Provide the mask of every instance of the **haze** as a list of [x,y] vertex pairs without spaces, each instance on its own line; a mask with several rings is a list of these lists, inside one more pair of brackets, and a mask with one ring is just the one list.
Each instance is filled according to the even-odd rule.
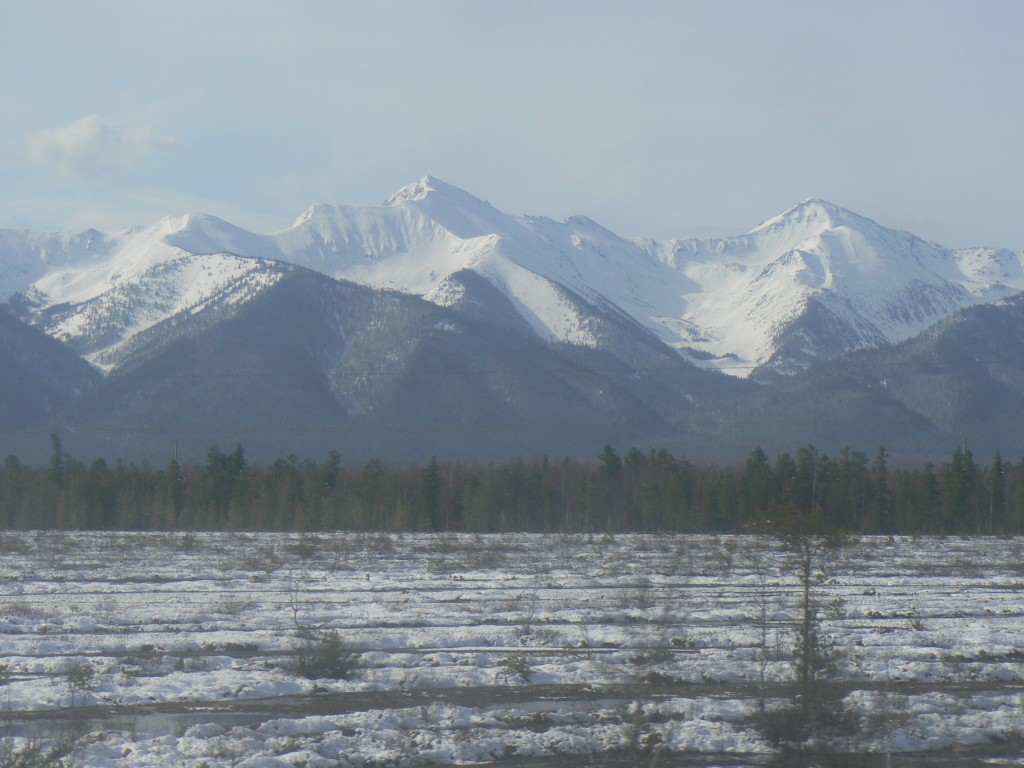
[[819,197],[947,246],[988,245],[1024,249],[1020,186],[1024,166],[1019,130],[1024,118],[1024,4],[989,2],[740,2],[560,3],[118,2],[2,3],[0,112],[0,227],[44,229],[114,228],[196,210],[263,232],[287,227],[312,202],[376,203],[428,172],[489,200],[504,211],[562,217],[582,213],[621,234],[660,237],[740,233],[807,197]]

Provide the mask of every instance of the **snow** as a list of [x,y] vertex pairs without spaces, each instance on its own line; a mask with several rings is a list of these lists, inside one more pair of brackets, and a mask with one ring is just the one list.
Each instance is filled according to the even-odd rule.
[[[212,765],[458,764],[528,756],[601,755],[646,748],[657,755],[773,754],[755,724],[760,661],[765,657],[770,707],[779,706],[794,672],[789,657],[801,595],[783,550],[756,537],[476,535],[57,533],[4,533],[0,548],[3,722],[0,737],[48,739],[57,723],[76,723],[76,766]],[[941,752],[955,747],[998,750],[998,742],[1024,737],[1020,692],[1024,679],[1024,628],[1020,604],[1022,539],[927,539],[857,539],[835,559],[821,589],[823,631],[836,642],[845,706],[866,724],[843,743],[856,752]],[[349,680],[307,679],[295,674],[294,657],[303,631],[336,630],[358,659]],[[758,642],[762,576],[769,616],[767,657]],[[75,689],[68,673],[84,666],[94,673],[86,685]],[[518,673],[508,659],[521,659],[528,674]]]
[[[285,262],[375,287],[395,289],[449,306],[459,298],[446,287],[453,273],[473,269],[505,294],[537,334],[546,339],[590,346],[601,344],[592,324],[606,311],[628,316],[697,363],[741,377],[774,360],[782,333],[816,300],[850,330],[844,343],[849,349],[904,341],[966,306],[996,302],[1024,289],[1024,254],[989,248],[951,250],[879,224],[823,200],[808,199],[741,236],[708,240],[661,241],[622,238],[581,215],[559,222],[540,216],[512,216],[463,191],[429,175],[397,192],[379,206],[314,205],[285,230],[269,234],[254,234],[217,218],[198,214],[166,218],[149,227],[108,234],[89,232],[73,235],[0,231],[0,298],[20,291],[32,295],[41,309],[67,304],[84,315],[46,328],[64,340],[99,322],[96,298],[149,278],[156,267],[188,257],[204,259],[209,280],[186,284],[191,278],[182,269],[172,293],[213,292],[238,277],[239,259]],[[122,341],[183,307],[169,302],[130,319],[120,331]],[[108,323],[120,323],[112,309],[103,315]],[[845,347],[818,353],[840,354]]]

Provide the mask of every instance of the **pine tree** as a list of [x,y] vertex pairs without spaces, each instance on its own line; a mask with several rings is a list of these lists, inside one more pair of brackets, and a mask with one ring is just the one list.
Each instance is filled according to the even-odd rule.
[[871,522],[866,532],[891,534],[895,532],[892,518],[888,485],[887,451],[883,445],[878,447],[872,469],[872,485],[873,493],[871,509]]
[[419,527],[423,530],[434,531],[447,530],[442,504],[443,480],[436,456],[432,456],[429,462],[422,472],[417,496],[419,509]]
[[54,486],[59,489],[64,489],[67,479],[67,464],[60,437],[55,433],[51,433],[52,452],[51,455],[51,475]]
[[987,533],[1005,532],[1007,519],[1007,503],[1006,470],[1000,453],[998,450],[994,456],[989,478],[989,501],[987,527]]

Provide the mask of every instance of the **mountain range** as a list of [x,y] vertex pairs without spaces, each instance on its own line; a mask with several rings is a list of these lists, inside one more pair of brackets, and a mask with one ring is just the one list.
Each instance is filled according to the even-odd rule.
[[430,456],[485,460],[515,455],[593,455],[605,442],[674,449],[696,458],[735,460],[757,446],[784,451],[809,441],[826,450],[873,450],[879,443],[907,456],[943,456],[968,437],[977,448],[1024,454],[1016,423],[1024,395],[1024,254],[996,248],[950,249],[886,227],[823,200],[806,200],[745,234],[713,240],[625,238],[584,217],[512,216],[436,178],[425,177],[376,206],[315,205],[283,231],[258,235],[211,216],[192,214],[117,232],[46,233],[0,229],[0,452],[45,459],[53,431],[80,455],[163,460],[176,448],[197,459],[209,446],[242,444],[257,459],[319,455],[336,448],[345,460],[421,460]]

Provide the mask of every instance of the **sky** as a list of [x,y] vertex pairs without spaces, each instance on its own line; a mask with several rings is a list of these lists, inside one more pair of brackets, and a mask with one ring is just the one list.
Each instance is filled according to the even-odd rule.
[[1024,250],[1024,44],[1024,3],[1017,0],[923,1],[880,0],[615,2],[560,0],[303,2],[217,1],[0,0],[0,228],[108,230],[199,210],[261,233],[286,228],[312,203],[374,205],[429,173],[509,212],[550,216],[586,215],[621,235],[661,238],[739,234],[809,197],[823,198],[880,222],[950,247],[995,246]]

